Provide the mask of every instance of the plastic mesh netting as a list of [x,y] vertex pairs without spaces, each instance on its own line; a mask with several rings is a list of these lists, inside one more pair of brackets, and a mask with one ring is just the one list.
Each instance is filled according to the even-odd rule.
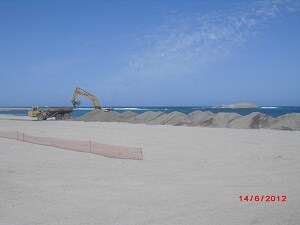
[[55,147],[65,149],[82,152],[91,153],[107,157],[113,158],[124,159],[143,160],[142,148],[125,147],[98,143],[88,141],[84,141],[70,140],[60,139],[49,137],[40,137],[29,135],[23,133],[11,131],[0,131],[0,137],[5,138],[13,139],[40,145],[52,146]]

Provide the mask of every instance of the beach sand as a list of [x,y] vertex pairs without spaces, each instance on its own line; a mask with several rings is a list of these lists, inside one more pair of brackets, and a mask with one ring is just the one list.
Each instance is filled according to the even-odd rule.
[[[288,131],[257,129],[237,129],[194,127],[159,125],[154,126],[138,124],[61,121],[38,121],[25,117],[9,117],[1,115],[0,120],[0,130],[23,132],[30,135],[45,136],[74,140],[93,141],[101,143],[143,148],[144,160],[126,160],[106,158],[101,156],[0,138],[0,224],[20,225],[49,224],[71,225],[92,224],[120,224],[124,225],[159,224],[268,224],[300,224],[300,131]],[[240,202],[239,195],[287,195],[287,202]]]

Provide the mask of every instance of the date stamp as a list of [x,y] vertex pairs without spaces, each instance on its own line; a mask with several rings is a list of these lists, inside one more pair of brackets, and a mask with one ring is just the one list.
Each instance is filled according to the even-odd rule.
[[286,202],[287,200],[287,196],[285,195],[243,195],[239,196],[239,201],[242,202]]

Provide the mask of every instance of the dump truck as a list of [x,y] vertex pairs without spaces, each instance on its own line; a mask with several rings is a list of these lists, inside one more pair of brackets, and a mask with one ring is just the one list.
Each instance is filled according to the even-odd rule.
[[40,107],[36,106],[27,112],[30,117],[36,117],[39,121],[43,120],[47,120],[48,118],[55,117],[56,120],[66,120],[70,119],[70,114],[73,110],[73,108],[71,107],[52,107],[44,109],[43,109]]

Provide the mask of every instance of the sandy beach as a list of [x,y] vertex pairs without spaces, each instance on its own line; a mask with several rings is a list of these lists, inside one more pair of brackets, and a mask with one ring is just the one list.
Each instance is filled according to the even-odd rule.
[[[95,122],[57,121],[44,121],[40,122],[24,117],[2,116],[0,122],[1,130],[24,132],[31,135],[64,138],[72,140],[93,141],[101,143],[143,148],[144,157],[143,161],[113,159],[95,155],[26,143],[8,139],[0,138],[0,180],[1,199],[0,208],[0,224],[31,224],[176,224],[299,224],[300,194],[300,164],[299,159],[300,131],[261,130],[256,130],[155,125]],[[240,195],[266,195],[287,196],[286,202],[270,202],[240,201]]]
[[300,79],[299,72],[300,38],[300,0],[213,0],[179,0],[71,1],[18,1],[0,0],[0,26],[1,30],[0,75],[0,225],[300,225]]

